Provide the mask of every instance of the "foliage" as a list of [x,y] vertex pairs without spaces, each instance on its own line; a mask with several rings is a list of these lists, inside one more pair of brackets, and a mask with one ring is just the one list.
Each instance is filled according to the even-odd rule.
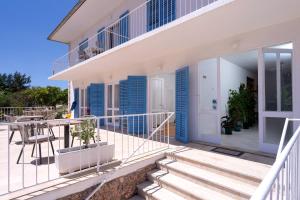
[[90,139],[94,137],[95,131],[95,121],[90,119],[88,120],[84,120],[80,125],[81,132],[80,137],[83,142],[87,147],[90,142]]
[[16,72],[12,74],[7,74],[5,73],[1,74],[0,72],[0,89],[1,91],[10,92],[17,92],[26,89],[30,87],[31,79],[31,77],[26,75],[27,74],[21,74],[20,72]]
[[66,105],[68,97],[68,90],[66,89],[62,90],[62,88],[49,86],[45,87],[30,87],[31,80],[30,76],[28,76],[19,72],[16,72],[12,74],[0,73],[0,107],[24,107],[43,106],[47,106]]
[[255,108],[256,102],[255,97],[253,92],[244,85],[246,84],[241,84],[238,91],[234,90],[230,90],[230,93],[228,103],[228,111],[230,118],[232,118],[233,122],[237,123],[235,122],[241,121],[244,123],[250,123],[254,122],[255,118],[254,119],[255,113]]

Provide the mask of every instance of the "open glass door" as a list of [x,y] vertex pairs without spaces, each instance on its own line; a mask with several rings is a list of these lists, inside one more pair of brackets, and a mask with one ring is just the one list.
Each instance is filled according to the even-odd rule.
[[215,58],[211,59],[204,60],[199,62],[197,67],[198,87],[197,91],[198,95],[198,101],[197,106],[198,104],[197,122],[198,120],[197,127],[197,133],[194,137],[194,139],[212,143],[217,143],[217,144],[221,143],[220,113],[220,104],[219,106],[220,98],[220,63],[219,58]]
[[[119,100],[120,102],[119,95],[119,84],[109,84],[108,83],[107,88],[106,92],[107,92],[106,98],[107,96],[106,112],[106,116],[114,116],[119,115]],[[119,119],[117,118],[115,119],[109,118],[107,122],[110,125],[114,125],[114,122],[118,127]]]
[[[285,118],[292,117],[293,110],[292,87],[292,66],[293,48],[292,44],[286,44],[268,48],[264,48],[262,54],[263,66],[261,70],[262,77],[261,82],[262,86],[262,97],[263,101],[261,106],[260,119],[260,123],[264,125],[260,127],[260,142],[261,150],[266,152],[275,153],[277,150],[278,146],[281,136],[285,119]],[[292,125],[291,123],[287,134],[292,134]]]

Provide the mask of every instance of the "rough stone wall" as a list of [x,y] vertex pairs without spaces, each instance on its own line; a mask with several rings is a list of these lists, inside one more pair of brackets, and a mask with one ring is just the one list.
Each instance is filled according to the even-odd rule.
[[[152,164],[148,166],[138,170],[130,174],[120,177],[117,178],[107,183],[93,196],[92,200],[125,200],[130,198],[136,194],[137,193],[137,189],[136,185],[137,185],[147,180],[147,172],[148,172],[156,168],[156,164]],[[58,199],[61,200],[82,200],[86,198],[89,193],[91,193],[96,186],[94,186],[83,191]]]

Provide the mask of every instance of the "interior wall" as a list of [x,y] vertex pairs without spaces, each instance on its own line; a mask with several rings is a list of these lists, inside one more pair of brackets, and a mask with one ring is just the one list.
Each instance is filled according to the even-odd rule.
[[237,65],[223,58],[220,58],[221,82],[221,112],[222,116],[226,115],[227,111],[227,104],[230,92],[228,91],[231,90],[238,90],[241,83],[242,84],[247,84],[247,77],[253,78],[256,86],[257,80],[257,74],[256,74]]

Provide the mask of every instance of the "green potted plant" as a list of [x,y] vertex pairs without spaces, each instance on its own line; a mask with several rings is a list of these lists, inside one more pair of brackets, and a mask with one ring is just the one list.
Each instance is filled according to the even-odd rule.
[[221,125],[223,129],[224,127],[225,133],[225,135],[232,135],[233,123],[230,117],[228,116],[223,116],[221,119]]
[[80,124],[81,128],[81,132],[80,137],[83,142],[83,143],[85,146],[85,148],[88,148],[89,143],[90,145],[90,141],[93,137],[94,139],[95,131],[95,121],[93,120],[85,120]]

